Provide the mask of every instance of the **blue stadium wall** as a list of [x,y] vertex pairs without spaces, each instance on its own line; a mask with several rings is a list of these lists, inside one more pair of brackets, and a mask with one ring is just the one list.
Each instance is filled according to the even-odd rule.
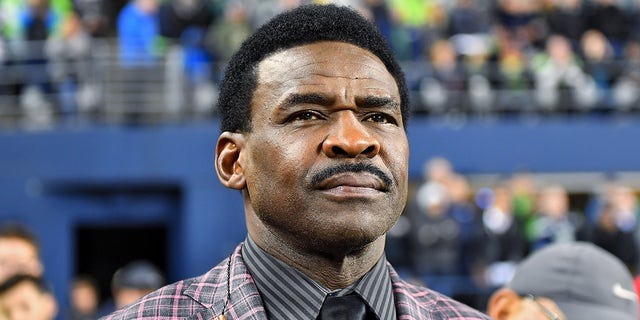
[[[225,189],[218,181],[213,167],[215,143],[218,131],[217,123],[200,124],[151,126],[94,126],[35,131],[5,131],[0,134],[0,221],[17,220],[30,224],[40,239],[47,277],[52,283],[61,306],[66,306],[68,285],[74,271],[77,246],[73,231],[80,225],[130,225],[163,224],[168,226],[168,255],[166,268],[169,281],[201,274],[229,254],[235,245],[246,236],[240,192]],[[464,173],[509,173],[524,168],[534,172],[640,171],[640,120],[607,121],[587,120],[576,121],[550,120],[539,122],[518,122],[469,121],[455,124],[416,118],[409,124],[409,136],[411,148],[410,173],[413,179],[419,179],[423,162],[433,156],[443,156],[451,160],[457,170]],[[176,191],[179,195],[177,202],[164,199],[161,192],[156,196],[117,200],[100,198],[98,190],[141,190],[155,189]]]

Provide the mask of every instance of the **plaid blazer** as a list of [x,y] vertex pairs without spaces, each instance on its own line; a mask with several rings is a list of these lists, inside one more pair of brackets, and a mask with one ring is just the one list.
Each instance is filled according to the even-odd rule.
[[[164,320],[184,319],[193,320],[214,320],[224,312],[228,320],[244,319],[249,320],[267,319],[266,313],[256,286],[243,261],[240,244],[231,256],[203,275],[171,284],[149,294],[132,304],[99,320],[159,319]],[[488,316],[457,301],[426,288],[416,286],[402,280],[388,263],[394,293],[397,316],[399,320],[420,319],[438,320],[442,319],[465,320],[489,320]],[[230,269],[230,277],[226,271]]]

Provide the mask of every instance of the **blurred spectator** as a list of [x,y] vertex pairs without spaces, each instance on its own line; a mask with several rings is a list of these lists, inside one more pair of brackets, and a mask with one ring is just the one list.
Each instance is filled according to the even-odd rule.
[[460,226],[450,213],[450,198],[444,186],[436,182],[427,182],[420,187],[415,194],[417,208],[406,213],[410,222],[409,241],[409,256],[411,268],[415,276],[429,287],[450,296],[454,293],[458,277],[462,275],[460,251],[461,247],[461,233]]
[[447,40],[438,40],[430,48],[430,58],[431,68],[422,80],[420,94],[423,102],[427,107],[430,113],[439,114],[462,111],[461,109],[465,104],[464,102],[466,86],[466,77],[463,66],[459,63],[454,46]]
[[538,191],[538,187],[531,173],[526,171],[520,171],[513,174],[510,180],[510,186],[513,196],[513,209],[514,213],[518,219],[524,222],[525,226],[525,231],[535,214],[535,204]]
[[581,49],[584,59],[585,64],[584,69],[594,80],[597,91],[597,106],[609,110],[615,107],[615,101],[613,97],[613,90],[619,77],[622,72],[622,63],[616,60],[613,49],[610,44],[602,33],[596,30],[588,30],[583,35],[581,41]]
[[492,81],[493,75],[493,66],[490,60],[492,41],[488,35],[478,34],[458,34],[448,39],[454,46],[459,57],[458,59],[466,78],[466,90],[470,111],[483,116],[495,111],[495,88]]
[[118,32],[118,38],[121,64],[125,67],[148,67],[153,66],[159,56],[160,50],[160,40],[158,10],[159,5],[158,0],[132,0],[120,11],[117,22]]
[[43,274],[44,269],[39,254],[40,247],[35,235],[25,226],[15,223],[4,223],[0,228],[0,284],[10,277],[17,274],[26,274],[39,277]]
[[530,235],[531,247],[534,251],[551,243],[562,242],[571,242],[577,240],[584,240],[585,236],[586,223],[581,215],[570,211],[568,192],[561,186],[554,185],[545,187],[541,190],[537,204],[537,210],[536,217],[531,226]]
[[[622,71],[614,88],[614,97],[617,109],[622,112],[628,112],[640,106],[640,42],[634,41],[629,41],[625,46],[624,55],[621,67]],[[640,22],[640,16],[638,16],[639,20]]]
[[203,30],[207,29],[214,19],[214,15],[213,8],[210,6],[211,2],[207,0],[169,0],[161,4],[159,10],[160,34],[168,38],[179,39],[186,30],[191,28],[195,28]]
[[624,45],[629,38],[629,26],[631,25],[630,14],[619,4],[617,0],[594,0],[588,7],[586,25],[586,29],[593,29],[599,31],[608,39],[612,46],[616,57],[621,57]]
[[528,254],[528,249],[522,223],[515,217],[512,206],[512,193],[505,184],[498,184],[489,195],[489,206],[485,208],[482,214],[482,232],[476,239],[477,260],[474,267],[481,278],[486,289],[491,290],[505,284],[511,277],[517,263]]
[[454,169],[450,161],[443,157],[434,157],[425,162],[422,173],[424,181],[430,181],[439,183],[445,186],[449,180],[455,175]]
[[449,37],[460,34],[465,34],[469,35],[474,34],[485,34],[491,31],[491,23],[487,6],[483,1],[473,0],[456,0],[455,5],[448,14],[448,28],[447,33]]
[[94,279],[88,276],[76,276],[71,284],[70,293],[70,306],[66,318],[68,320],[94,320],[99,317],[98,310],[100,300],[98,286]]
[[393,39],[393,45],[400,60],[416,60],[421,58],[433,39],[441,38],[437,29],[445,29],[446,25],[446,12],[437,1],[431,0],[390,0],[389,4],[392,14],[398,23],[395,32]]
[[[81,111],[88,111],[95,103],[88,100],[80,100],[79,92],[86,92],[91,89],[90,75],[91,61],[91,38],[89,34],[83,27],[83,25],[78,15],[72,11],[62,25],[61,37],[47,40],[46,45],[46,54],[50,62],[49,73],[58,95],[59,107],[62,117],[69,118]],[[83,101],[83,105],[78,103]]]
[[629,27],[629,37],[626,41],[640,42],[640,0],[629,0],[628,2],[630,7],[628,8],[630,16],[630,21],[631,25]]
[[[206,42],[207,49],[211,52],[222,62],[228,61],[233,53],[239,48],[241,44],[253,31],[248,19],[248,9],[243,1],[227,1],[223,9],[223,15],[221,19],[217,20],[209,28],[207,35]],[[221,73],[222,69],[217,71]]]
[[[393,38],[395,26],[396,22],[394,20],[390,9],[387,1],[383,0],[363,0],[362,5],[365,12],[364,13],[378,28],[383,36],[393,45]],[[398,51],[395,47],[393,51]]]
[[497,0],[494,14],[499,32],[503,32],[522,50],[526,50],[532,46],[540,46],[547,33],[546,26],[542,13],[542,0]]
[[531,62],[532,68],[535,78],[535,95],[536,101],[541,109],[545,111],[569,111],[576,107],[581,108],[591,108],[595,103],[597,98],[593,79],[582,70],[582,62],[578,56],[574,53],[568,40],[564,37],[557,35],[553,35],[548,38],[546,46],[546,52],[536,55]]
[[103,0],[73,0],[74,7],[82,22],[84,29],[93,37],[103,37],[110,36],[110,29],[113,23],[110,19],[111,9],[112,11],[111,1]]
[[180,61],[182,69],[178,71],[186,75],[184,88],[186,101],[180,101],[176,103],[189,106],[197,111],[203,113],[209,112],[215,103],[213,94],[216,90],[212,83],[211,64],[214,59],[213,53],[206,44],[207,33],[214,22],[214,12],[210,0],[171,0],[161,4],[159,10],[160,35],[171,40],[173,44],[171,50],[179,50],[179,55],[168,55],[168,58],[173,58]]
[[0,285],[0,317],[4,320],[3,316],[8,320],[53,320],[58,312],[56,303],[46,284],[41,278],[30,275],[23,274],[10,277]]
[[583,33],[586,29],[586,19],[585,6],[582,0],[553,0],[551,6],[546,13],[546,21],[549,28],[549,33],[563,36],[569,40],[574,50],[577,50]]
[[495,88],[498,92],[497,108],[502,112],[530,112],[534,106],[534,102],[531,95],[531,91],[534,85],[534,77],[529,65],[524,51],[509,37],[502,37],[497,50],[495,63],[492,78]]
[[638,211],[637,204],[637,200],[633,192],[630,188],[623,186],[615,186],[609,193],[605,203],[601,208],[596,222],[591,232],[591,241],[595,244],[610,252],[621,260],[634,272],[636,272],[640,255],[638,243],[636,239],[636,233],[638,229],[637,216]]
[[22,108],[28,125],[48,125],[53,121],[54,105],[49,95],[54,91],[48,75],[49,62],[45,49],[45,44],[48,39],[54,38],[64,20],[64,13],[53,6],[61,1],[39,0],[28,0],[20,15],[21,40],[26,40],[26,52],[14,52],[13,60],[24,68],[21,80],[24,86],[19,89]]
[[106,314],[130,304],[139,298],[163,286],[165,283],[164,277],[159,269],[154,265],[147,261],[139,260],[130,263],[120,268],[114,273],[111,284],[113,299],[112,306],[109,302],[102,309],[102,314]]

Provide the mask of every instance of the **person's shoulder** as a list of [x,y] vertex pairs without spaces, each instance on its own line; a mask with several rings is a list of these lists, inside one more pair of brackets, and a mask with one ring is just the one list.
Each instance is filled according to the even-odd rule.
[[400,304],[403,299],[405,306],[410,309],[414,309],[418,316],[421,315],[427,316],[431,319],[447,319],[470,320],[489,320],[490,318],[483,313],[463,303],[453,299],[440,293],[419,285],[417,285],[401,280],[394,283],[394,293],[398,298]]
[[121,320],[144,319],[158,319],[160,316],[164,319],[180,319],[188,317],[193,314],[207,309],[206,305],[208,301],[212,301],[220,284],[219,281],[220,270],[224,270],[222,266],[218,265],[202,275],[173,283],[163,287],[144,296],[132,304],[99,319],[102,320]]

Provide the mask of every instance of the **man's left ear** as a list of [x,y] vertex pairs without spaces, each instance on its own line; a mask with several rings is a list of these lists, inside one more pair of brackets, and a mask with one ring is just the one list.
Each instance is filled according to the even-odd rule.
[[216,147],[215,165],[217,174],[222,184],[228,188],[240,190],[244,189],[246,185],[246,181],[244,176],[243,157],[244,135],[239,133],[223,132],[218,139]]

